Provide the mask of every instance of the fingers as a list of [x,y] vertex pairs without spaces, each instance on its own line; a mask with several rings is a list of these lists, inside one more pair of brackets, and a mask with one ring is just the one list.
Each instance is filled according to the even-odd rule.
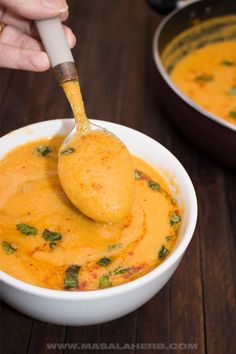
[[20,48],[25,49],[39,50],[37,51],[43,50],[42,45],[39,41],[32,37],[28,35],[13,27],[8,25],[9,26],[6,26],[1,34],[0,38],[0,42],[3,44],[9,45]]
[[[29,20],[49,18],[56,16],[60,16],[63,22],[68,16],[68,7],[65,0],[0,0],[0,17],[2,22],[7,24],[0,36],[0,67],[5,67],[14,69],[18,69],[34,71],[44,71],[50,68],[50,62],[47,54],[43,51],[41,42],[38,39],[38,34],[33,22]],[[76,38],[70,28],[63,26],[70,48],[74,47],[76,43]],[[7,9],[3,7],[7,5]]]
[[43,19],[58,16],[62,16],[64,20],[68,13],[68,6],[65,0],[1,0],[1,4],[7,7],[11,11],[25,18],[33,20],[38,19]]
[[[34,38],[30,36],[11,26],[7,25],[1,34],[0,39],[0,67],[6,67],[14,69],[19,69],[33,71],[43,71],[47,70],[51,67],[47,54],[42,50],[42,46],[41,42]],[[68,27],[64,26],[64,28],[70,47],[74,46],[76,41],[75,37],[71,31]]]
[[50,69],[50,63],[48,57],[45,52],[39,51],[38,50],[24,49],[12,46],[0,42],[0,67],[4,67],[12,69],[17,69],[33,71],[44,71]]
[[[0,41],[1,43],[10,45],[23,48],[24,49],[44,50],[43,49],[43,47],[40,41],[25,33],[19,30],[14,27],[7,25],[4,29],[2,33],[1,32]],[[76,43],[76,38],[70,28],[66,26],[63,26],[70,48],[74,47]]]
[[[5,10],[7,11],[3,12],[3,8],[0,5],[0,12],[1,22],[2,22],[7,25],[10,25],[33,37],[38,39],[39,37],[38,33],[35,26],[33,22],[23,18],[16,14],[15,14],[7,9]],[[66,26],[63,26],[69,44],[71,48],[73,48],[76,42],[76,40],[75,36],[71,30]],[[67,12],[63,15],[67,16],[69,12]],[[2,15],[1,17],[1,13],[2,11]]]
[[[37,37],[38,35],[36,30],[35,28],[32,32],[32,22],[25,18],[15,13],[8,9],[7,9],[0,5],[0,21],[6,24],[8,24],[20,29],[24,32],[32,35]],[[68,11],[64,12],[66,13],[61,14],[61,20],[64,21],[68,18]]]
[[69,44],[70,48],[74,48],[76,44],[76,37],[72,31],[68,26],[64,25],[63,26],[63,27],[67,40]]
[[5,24],[11,25],[17,28],[18,28],[24,32],[30,34],[32,25],[32,24],[33,23],[28,20],[19,16],[8,9],[7,9],[2,6],[0,6],[0,21]]

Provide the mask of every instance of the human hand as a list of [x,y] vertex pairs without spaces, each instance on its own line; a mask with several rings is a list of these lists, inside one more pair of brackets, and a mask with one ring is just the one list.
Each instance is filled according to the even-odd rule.
[[[57,16],[61,17],[62,21],[66,20],[68,16],[68,8],[66,0],[0,0],[0,23],[3,23],[4,25],[0,33],[0,67],[33,71],[44,71],[50,68],[50,62],[48,56],[44,50],[35,26],[33,20],[38,19],[44,19]],[[76,39],[70,28],[63,26],[69,44],[72,49],[75,45]]]

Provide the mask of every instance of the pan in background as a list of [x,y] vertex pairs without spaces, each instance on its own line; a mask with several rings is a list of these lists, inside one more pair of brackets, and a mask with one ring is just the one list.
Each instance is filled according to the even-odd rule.
[[[185,7],[176,10],[166,17],[161,23],[156,30],[153,42],[153,54],[155,63],[158,70],[160,86],[160,92],[167,114],[182,132],[186,136],[196,145],[211,156],[226,165],[236,168],[236,125],[227,122],[202,108],[186,96],[175,86],[170,78],[169,73],[177,61],[194,49],[215,41],[221,41],[225,39],[236,39],[236,0],[217,1],[209,0],[204,0],[195,2]],[[164,1],[159,1],[151,0],[153,8],[155,3],[160,5]],[[186,31],[182,36],[178,36],[185,31]],[[177,1],[171,1],[172,4]]]

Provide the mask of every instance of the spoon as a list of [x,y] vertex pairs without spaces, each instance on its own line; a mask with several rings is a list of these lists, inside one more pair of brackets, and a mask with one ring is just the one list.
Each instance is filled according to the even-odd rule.
[[78,79],[78,75],[72,54],[67,42],[60,19],[58,17],[52,19],[36,21],[36,25],[46,51],[49,57],[56,77],[63,89],[70,103],[75,119],[75,127],[65,139],[59,150],[58,171],[61,184],[68,197],[75,206],[83,213],[93,220],[104,223],[112,223],[119,222],[127,216],[131,209],[134,197],[134,171],[130,154],[123,142],[110,132],[90,122],[86,115]]

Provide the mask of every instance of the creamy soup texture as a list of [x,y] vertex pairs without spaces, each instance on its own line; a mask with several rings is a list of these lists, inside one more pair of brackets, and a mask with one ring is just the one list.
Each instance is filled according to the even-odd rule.
[[226,40],[221,42],[209,44],[202,48],[195,50],[178,62],[175,66],[171,73],[171,77],[173,81],[185,94],[202,107],[228,122],[236,124],[236,40]]
[[62,186],[67,195],[74,205],[83,213],[94,220],[105,223],[108,222],[118,222],[124,219],[128,214],[134,201],[134,190],[133,165],[131,157],[125,145],[112,134],[95,131],[91,131],[81,136],[74,136],[68,144],[61,147],[59,154],[58,172]]
[[112,224],[104,224],[96,222],[82,214],[69,200],[62,188],[57,174],[58,152],[64,137],[56,137],[30,142],[10,151],[0,162],[0,262],[1,270],[25,282],[46,288],[61,290],[92,290],[110,287],[128,282],[148,272],[160,264],[169,254],[174,247],[181,220],[180,211],[165,180],[158,172],[141,160],[132,156],[134,168],[135,193],[132,207],[126,218],[120,222]]
[[76,207],[86,215],[96,221],[107,223],[119,222],[127,216],[133,203],[134,193],[133,166],[131,157],[127,148],[116,136],[102,129],[98,130],[92,128],[86,116],[78,80],[72,80],[61,84],[70,103],[76,122],[76,129],[75,133],[71,139],[61,146],[59,153],[58,171],[60,180],[63,188],[68,197]]

